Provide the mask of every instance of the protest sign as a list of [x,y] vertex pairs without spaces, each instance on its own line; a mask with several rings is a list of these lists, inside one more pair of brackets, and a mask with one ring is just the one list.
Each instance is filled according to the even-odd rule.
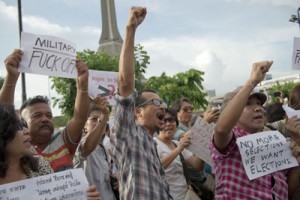
[[24,54],[21,61],[19,69],[20,72],[37,74],[69,78],[77,78],[76,61],[76,48],[75,44],[67,40],[51,36],[41,35],[37,35],[29,33],[22,32],[21,39],[21,48]]
[[197,117],[197,118],[193,126],[190,130],[189,135],[191,139],[191,144],[186,148],[189,150],[201,159],[211,166],[212,166],[212,162],[210,154],[209,144],[210,144],[211,135],[213,134],[214,124],[215,123],[208,123],[203,119],[201,117]]
[[285,137],[281,133],[277,131],[268,131],[252,134],[246,136],[237,138],[237,143],[242,159],[245,170],[247,175],[250,180],[269,174],[273,172],[289,168],[299,165],[296,159],[292,154],[289,143],[287,142]]
[[113,97],[114,92],[116,91],[118,86],[117,82],[118,76],[118,72],[102,71],[93,70],[89,70],[89,96],[93,98],[97,97],[98,96],[106,97],[110,105],[115,105],[116,103],[114,98]]
[[287,105],[284,105],[282,106],[285,111],[287,116],[289,117],[287,118],[290,118],[294,116],[300,117],[300,110],[296,110],[292,108]]
[[294,41],[293,51],[292,58],[292,69],[297,70],[299,70],[300,68],[300,38],[296,38],[295,36]]
[[29,179],[2,185],[0,185],[0,200],[26,200],[30,199],[37,200],[78,200],[87,199],[87,195],[86,191],[88,187],[88,183],[85,175],[82,169],[72,169],[74,170],[69,170]]

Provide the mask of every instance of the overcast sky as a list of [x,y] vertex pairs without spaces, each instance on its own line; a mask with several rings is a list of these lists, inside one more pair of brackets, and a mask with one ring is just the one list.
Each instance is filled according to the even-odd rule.
[[[244,83],[249,76],[253,62],[264,60],[273,60],[274,63],[270,71],[274,78],[299,73],[299,71],[291,70],[291,60],[294,37],[299,37],[299,24],[289,22],[290,14],[297,14],[297,10],[300,5],[300,0],[191,0],[187,1],[177,0],[115,0],[118,27],[122,38],[124,34],[124,28],[126,24],[130,7],[134,5],[147,7],[148,13],[145,20],[137,31],[136,42],[144,46],[150,57],[150,63],[145,77],[158,76],[165,72],[170,76],[180,72],[184,72],[191,68],[195,68],[205,72],[204,83],[205,89],[216,89],[217,95],[221,95]],[[33,0],[22,1],[23,31],[39,34],[56,36],[76,42],[78,52],[84,49],[97,50],[101,31],[101,12],[99,0],[53,0],[49,1]],[[0,0],[0,42],[1,46],[0,57],[0,76],[5,76],[6,72],[3,61],[14,49],[19,47],[19,40],[17,6],[17,0]],[[47,76],[31,75],[26,75],[27,97],[39,94],[54,96],[54,92],[49,90],[49,82]],[[16,95],[16,108],[21,105],[21,85],[19,80]],[[57,109],[54,114],[58,113]]]

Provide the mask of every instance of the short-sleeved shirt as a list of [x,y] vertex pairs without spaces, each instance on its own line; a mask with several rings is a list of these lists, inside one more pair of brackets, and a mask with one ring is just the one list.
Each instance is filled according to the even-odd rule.
[[125,200],[137,200],[172,199],[169,192],[169,188],[167,182],[164,180],[165,174],[157,153],[156,147],[156,143],[146,130],[135,121],[134,109],[136,92],[125,98],[117,94],[115,95],[116,101],[116,107],[114,121],[112,127],[111,140],[113,159],[119,170],[120,174],[119,187],[120,199]]
[[40,155],[44,157],[49,163],[54,171],[55,172],[63,171],[69,169],[73,169],[73,156],[76,150],[78,144],[76,144],[72,142],[66,127],[66,128],[61,131],[56,132],[58,133],[53,134],[50,141],[44,150],[40,150],[37,146],[31,145],[31,151],[36,155]]
[[[185,176],[184,175],[182,163],[179,154],[165,170],[165,175],[166,173],[165,179],[168,183],[170,188],[170,193],[174,200],[183,200],[185,197],[188,188]],[[156,138],[153,138],[156,140],[157,144],[157,148],[158,154],[160,158],[161,159],[169,155],[172,151],[167,145]],[[185,160],[186,160],[192,156],[193,154],[189,151],[185,149],[181,152]],[[177,144],[178,146],[178,141],[173,140],[173,142]]]
[[107,160],[107,153],[105,149],[102,144],[98,143],[95,149],[92,153],[87,156],[83,156],[82,147],[82,145],[86,139],[86,135],[85,137],[83,137],[78,147],[73,160],[74,166],[74,168],[83,168],[84,171],[88,181],[90,185],[96,185],[97,190],[98,192],[99,190],[101,199],[110,200],[115,200],[115,197],[112,189],[110,183],[110,172],[109,174],[110,167]]
[[[272,194],[274,195],[275,199],[284,200],[288,199],[288,186],[286,180],[286,176],[285,171],[278,171],[255,179],[250,181],[247,176],[245,171],[240,153],[238,147],[236,143],[236,138],[246,136],[248,133],[244,130],[236,126],[232,129],[233,133],[233,137],[229,144],[223,152],[219,152],[215,147],[213,137],[212,138],[210,146],[212,159],[215,171],[215,184],[216,182],[215,199],[218,200],[251,199],[273,200]],[[272,176],[273,176],[275,183],[272,188]]]
[[36,172],[31,169],[27,167],[25,167],[25,172],[27,176],[28,179],[40,176],[47,175],[53,173],[53,171],[50,165],[46,159],[39,155],[35,155],[37,156],[33,156],[37,159],[38,163],[38,170]]

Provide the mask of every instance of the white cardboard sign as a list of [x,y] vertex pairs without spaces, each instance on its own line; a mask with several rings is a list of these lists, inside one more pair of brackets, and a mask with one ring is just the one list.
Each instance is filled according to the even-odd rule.
[[292,61],[292,69],[296,70],[300,70],[300,38],[298,38],[294,37],[294,44],[293,48]]
[[261,133],[250,134],[246,136],[237,138],[237,143],[242,159],[243,164],[247,175],[250,180],[281,170],[293,167],[298,166],[298,163],[296,159],[292,154],[289,143],[287,142],[285,137],[281,133],[277,131],[266,131]]
[[195,122],[193,126],[190,130],[189,136],[191,137],[191,144],[186,148],[189,150],[201,159],[211,166],[213,166],[212,164],[212,160],[210,155],[210,151],[209,146],[212,133],[213,135],[213,131],[215,124],[213,123],[208,123],[203,119],[200,117],[198,117]]
[[300,115],[300,110],[296,110],[286,105],[284,105],[282,106],[286,113],[289,119],[290,118],[294,116],[297,116],[299,119]]
[[24,54],[21,61],[19,69],[20,72],[37,74],[53,76],[58,77],[73,78],[77,78],[76,61],[76,45],[70,41],[56,37],[44,35],[37,35],[29,33],[22,32],[21,37],[21,48]]
[[87,199],[87,195],[88,183],[85,175],[82,169],[73,169],[51,174],[34,178],[24,180],[7,184],[0,185],[0,200],[27,200],[31,199],[36,200],[62,200],[60,199],[69,200],[80,200]]
[[114,92],[117,91],[118,86],[117,82],[118,76],[118,72],[105,71],[89,70],[89,96],[93,98],[97,97],[98,96],[106,97],[110,105],[114,105],[116,104],[115,100],[113,96]]

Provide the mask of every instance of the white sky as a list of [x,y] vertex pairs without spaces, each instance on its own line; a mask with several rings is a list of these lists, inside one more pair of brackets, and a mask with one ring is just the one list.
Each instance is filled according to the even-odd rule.
[[[291,70],[291,60],[294,37],[299,37],[299,24],[289,22],[290,14],[297,14],[297,10],[300,5],[300,0],[191,0],[187,1],[177,0],[115,0],[117,18],[120,35],[123,37],[130,7],[134,5],[147,7],[148,11],[147,17],[137,31],[136,42],[142,44],[149,55],[151,63],[146,73],[146,77],[158,76],[165,72],[170,76],[180,72],[184,72],[191,68],[195,68],[205,72],[204,83],[205,89],[216,89],[217,95],[221,95],[244,83],[250,74],[252,63],[261,60],[273,60],[274,63],[270,71],[274,78],[287,75],[295,74],[300,72]],[[77,46],[77,50],[81,51],[85,49],[97,50],[101,31],[101,12],[99,0],[53,0],[49,1],[33,0],[22,1],[23,31],[39,34],[58,36],[73,41]],[[1,46],[0,57],[0,76],[6,76],[5,68],[3,61],[14,49],[19,47],[19,38],[17,8],[17,0],[0,0],[0,42]],[[50,84],[46,76],[32,75],[26,75],[26,85],[28,97],[40,94],[54,96],[55,92],[50,90]],[[21,106],[21,85],[19,80],[16,95],[16,107]],[[60,114],[58,109],[54,109],[54,115]]]

